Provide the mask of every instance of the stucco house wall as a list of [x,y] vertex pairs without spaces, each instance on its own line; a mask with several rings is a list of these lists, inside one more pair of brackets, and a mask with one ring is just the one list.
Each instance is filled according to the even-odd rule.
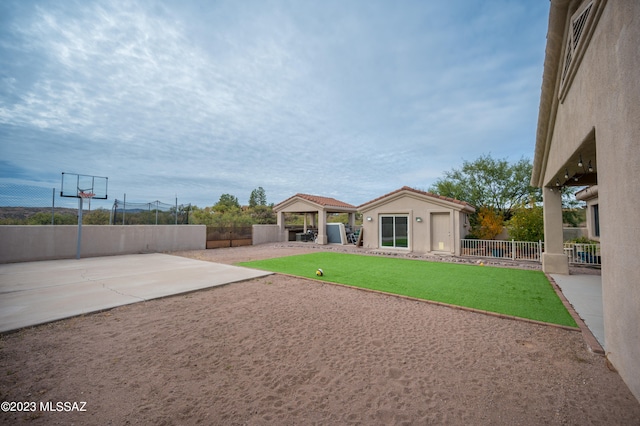
[[[460,239],[467,235],[469,228],[468,215],[476,210],[466,203],[406,187],[398,190],[366,203],[358,207],[363,216],[363,247],[368,248],[381,248],[400,251],[426,253],[460,254]],[[408,247],[382,247],[380,235],[381,229],[381,220],[382,216],[406,216],[408,227]]]
[[[640,398],[640,270],[637,266],[638,245],[640,238],[637,208],[640,192],[636,179],[640,171],[640,0],[551,0],[549,23],[532,184],[543,188],[545,212],[545,242],[550,251],[542,262],[545,272],[568,273],[561,253],[554,253],[558,219],[561,214],[557,185],[592,185],[597,183],[602,261],[602,283],[606,354],[636,397]],[[572,16],[590,4],[593,8],[595,20],[592,33],[585,32],[588,36],[580,41],[582,46],[571,67],[570,78],[563,85],[562,77],[567,55],[567,36],[573,32]],[[590,162],[593,172],[583,173],[576,165],[581,158],[584,163]],[[573,176],[580,177],[574,183]]]

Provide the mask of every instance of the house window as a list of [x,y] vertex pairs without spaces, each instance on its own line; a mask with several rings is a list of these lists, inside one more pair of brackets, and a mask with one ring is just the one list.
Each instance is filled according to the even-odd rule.
[[388,215],[386,216],[381,216],[380,224],[381,228],[380,233],[380,247],[408,248],[408,215]]
[[593,230],[594,236],[598,237],[600,236],[599,221],[599,206],[600,205],[596,204],[592,206],[593,226]]

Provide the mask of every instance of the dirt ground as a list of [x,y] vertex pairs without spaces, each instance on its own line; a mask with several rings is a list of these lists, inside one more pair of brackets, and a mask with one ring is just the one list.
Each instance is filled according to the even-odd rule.
[[[634,398],[618,374],[607,368],[605,358],[589,353],[579,332],[495,317],[308,280],[276,275],[207,290],[135,304],[20,331],[0,337],[0,401],[29,402],[21,407],[37,411],[0,413],[0,424],[167,425],[192,424],[249,425],[364,424],[368,425],[453,424],[599,424],[636,425],[640,423],[640,403]],[[198,259],[227,263],[315,251],[323,248],[283,244],[178,253]]]

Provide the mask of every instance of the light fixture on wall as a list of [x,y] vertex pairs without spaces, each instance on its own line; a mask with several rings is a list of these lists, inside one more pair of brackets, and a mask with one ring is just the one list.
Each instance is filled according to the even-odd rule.
[[583,177],[589,173],[594,173],[594,168],[592,164],[592,160],[588,160],[586,168],[581,152],[577,163],[578,168],[576,172],[571,175],[568,169],[569,168],[565,168],[564,179],[564,183],[561,183],[559,179],[556,179],[555,187],[560,187],[564,186],[567,182],[567,181],[571,179],[575,182],[579,182]]
[[416,217],[416,221],[418,222],[422,222],[423,219],[420,217]]
[[370,222],[372,221],[372,217],[369,216],[365,219]]
[[[593,173],[594,171],[591,160],[588,161],[587,167],[586,168],[582,158],[582,154],[579,154],[579,160],[577,164],[580,169],[582,169],[582,171],[579,170],[572,176],[574,181],[577,182],[581,179],[588,173]],[[567,178],[567,172],[564,177]]]

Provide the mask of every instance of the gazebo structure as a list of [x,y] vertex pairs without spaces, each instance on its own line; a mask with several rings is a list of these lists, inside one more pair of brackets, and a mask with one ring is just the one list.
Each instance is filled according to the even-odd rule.
[[304,214],[304,227],[303,232],[306,233],[309,228],[317,228],[317,243],[322,244],[327,244],[328,240],[326,228],[327,220],[327,214],[336,213],[348,213],[348,225],[353,227],[355,223],[355,215],[357,208],[350,204],[328,197],[304,194],[299,193],[272,207],[277,216],[277,223],[285,241],[289,239],[285,226],[285,213]]

